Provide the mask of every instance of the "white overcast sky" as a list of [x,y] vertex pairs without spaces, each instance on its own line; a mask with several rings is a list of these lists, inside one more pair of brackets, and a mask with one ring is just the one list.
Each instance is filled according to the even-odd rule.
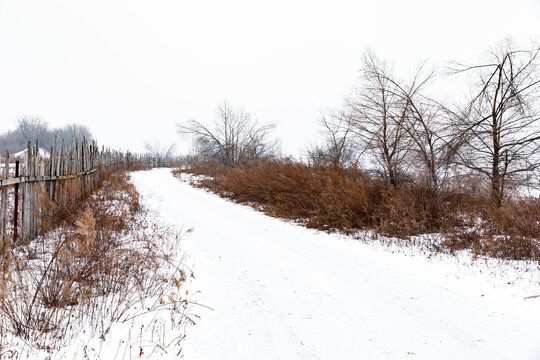
[[[25,115],[41,116],[53,127],[75,122],[87,125],[100,143],[118,148],[140,151],[145,141],[168,143],[179,140],[174,124],[191,119],[211,121],[217,104],[226,99],[233,105],[242,106],[263,122],[275,122],[284,153],[300,154],[307,144],[317,138],[316,120],[321,109],[338,106],[349,91],[357,75],[363,50],[369,46],[380,56],[396,63],[396,70],[403,74],[420,61],[427,59],[434,65],[443,65],[447,60],[478,61],[493,44],[509,36],[521,43],[540,40],[540,0],[461,0],[447,1],[425,0],[303,1],[207,0],[0,0],[0,132],[14,127],[17,119]],[[180,139],[180,149],[187,149],[187,139]]]

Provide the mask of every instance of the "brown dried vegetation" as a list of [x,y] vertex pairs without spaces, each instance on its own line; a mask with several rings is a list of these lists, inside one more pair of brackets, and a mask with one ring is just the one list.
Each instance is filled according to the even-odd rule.
[[[69,343],[71,336],[76,336],[78,329],[89,329],[104,338],[113,322],[122,321],[133,306],[154,298],[147,307],[147,311],[166,310],[174,308],[174,313],[181,313],[187,304],[179,298],[167,299],[167,307],[158,299],[172,288],[178,289],[184,280],[184,274],[174,257],[174,250],[168,240],[174,235],[171,230],[148,222],[140,203],[138,194],[124,171],[107,174],[102,185],[94,193],[80,196],[65,186],[66,196],[71,196],[74,200],[68,209],[58,209],[55,203],[44,198],[50,211],[42,212],[50,215],[43,223],[53,230],[27,245],[4,249],[0,310],[2,322],[0,326],[2,338],[8,333],[15,335],[27,347],[53,351]],[[10,353],[11,359],[21,357],[13,348],[19,345],[5,344],[3,340],[0,344],[1,351],[11,348]]]
[[245,166],[225,167],[216,163],[193,162],[185,168],[176,171],[208,176],[197,181],[198,186],[206,188],[234,201],[251,205],[272,216],[294,220],[311,228],[352,233],[362,230],[372,230],[381,235],[405,239],[411,236],[432,233],[441,233],[443,241],[439,243],[427,244],[432,250],[453,252],[469,248],[474,254],[509,259],[540,259],[540,202],[536,199],[525,198],[509,202],[500,208],[494,205],[485,186],[477,179],[462,179],[447,190],[434,194],[419,181],[406,181],[394,186],[383,179],[363,172],[357,168],[343,169],[326,166],[313,166],[292,161],[280,161],[263,159]]

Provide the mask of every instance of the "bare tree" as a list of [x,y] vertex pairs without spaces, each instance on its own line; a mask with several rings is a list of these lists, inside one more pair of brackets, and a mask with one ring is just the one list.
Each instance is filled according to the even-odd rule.
[[212,127],[208,127],[199,121],[193,120],[189,121],[187,125],[178,125],[177,128],[180,134],[193,136],[195,145],[195,149],[198,155],[208,159],[213,158],[228,166],[232,166],[244,163],[249,160],[258,158],[272,154],[275,150],[277,143],[269,141],[269,132],[274,128],[273,124],[260,125],[249,113],[242,109],[235,109],[226,102],[217,107],[217,116]]
[[173,159],[176,148],[176,144],[174,143],[167,145],[163,145],[159,142],[152,143],[145,143],[144,147],[147,152],[151,155],[155,162],[159,165],[166,161],[169,161]]
[[425,89],[429,84],[435,75],[433,71],[424,71],[424,63],[416,71],[410,82],[401,85],[396,79],[387,78],[393,85],[391,90],[395,96],[399,97],[406,111],[405,119],[402,124],[403,129],[409,139],[411,155],[413,166],[419,164],[421,177],[425,178],[428,190],[437,198],[442,186],[449,177],[449,171],[455,157],[460,144],[453,139],[448,127],[446,107],[424,94]]
[[526,174],[538,169],[540,162],[540,136],[538,102],[540,86],[540,75],[538,71],[538,55],[540,51],[538,47],[527,50],[515,50],[509,41],[500,49],[490,52],[488,62],[471,66],[455,64],[455,73],[470,72],[477,77],[478,83],[468,104],[454,125],[465,143],[458,155],[460,162],[463,166],[487,177],[490,183],[492,200],[500,206],[504,200],[505,190],[509,182],[523,179]]
[[409,152],[408,140],[404,127],[409,106],[407,100],[397,95],[395,84],[388,79],[393,79],[393,73],[389,65],[379,59],[370,51],[366,51],[363,58],[363,66],[361,74],[360,83],[356,88],[353,96],[346,99],[346,113],[352,129],[361,141],[363,148],[368,151],[377,164],[383,176],[392,184],[399,184],[400,176],[404,171],[407,156]]
[[92,138],[92,134],[87,126],[78,124],[72,123],[60,129],[57,129],[56,131],[60,137],[64,139],[69,144],[73,138],[80,139],[84,138],[88,139]]
[[44,146],[44,141],[48,134],[48,122],[39,117],[26,116],[18,120],[17,129],[17,133],[19,137],[19,142],[24,145],[28,141],[33,141],[38,140],[41,145]]
[[323,144],[314,147],[308,150],[308,156],[311,162],[315,165],[322,165],[331,166],[337,169],[341,169],[356,165],[358,162],[358,154],[355,147],[354,138],[349,117],[342,112],[339,113],[330,112],[321,114],[319,121],[323,133],[324,139]]

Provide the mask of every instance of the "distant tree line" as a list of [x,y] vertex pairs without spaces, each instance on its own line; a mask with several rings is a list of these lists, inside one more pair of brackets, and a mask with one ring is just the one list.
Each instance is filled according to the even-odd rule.
[[92,135],[88,127],[78,124],[73,123],[60,128],[50,128],[48,122],[41,118],[37,117],[30,117],[26,116],[18,120],[15,130],[8,130],[0,135],[0,152],[8,151],[11,153],[15,153],[25,149],[29,140],[34,143],[37,139],[41,148],[48,150],[54,146],[54,136],[58,135],[59,139],[63,138],[66,143],[70,144],[73,138],[82,139],[83,137],[90,139]]

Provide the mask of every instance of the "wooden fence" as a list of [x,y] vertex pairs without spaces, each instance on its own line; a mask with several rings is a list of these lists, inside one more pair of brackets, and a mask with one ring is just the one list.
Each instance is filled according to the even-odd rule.
[[152,156],[119,152],[103,148],[99,149],[95,140],[88,141],[84,139],[80,141],[74,139],[70,146],[65,146],[63,138],[59,143],[55,137],[55,145],[51,148],[49,157],[41,156],[38,140],[34,145],[29,141],[23,157],[19,159],[10,159],[9,153],[0,162],[4,164],[0,180],[0,238],[5,245],[5,239],[11,239],[12,243],[26,243],[40,234],[45,213],[48,208],[45,204],[52,201],[60,206],[66,205],[69,201],[73,201],[74,194],[80,194],[92,190],[102,181],[105,170],[115,170],[128,165],[140,164],[147,166],[161,166],[165,164],[158,164]]

